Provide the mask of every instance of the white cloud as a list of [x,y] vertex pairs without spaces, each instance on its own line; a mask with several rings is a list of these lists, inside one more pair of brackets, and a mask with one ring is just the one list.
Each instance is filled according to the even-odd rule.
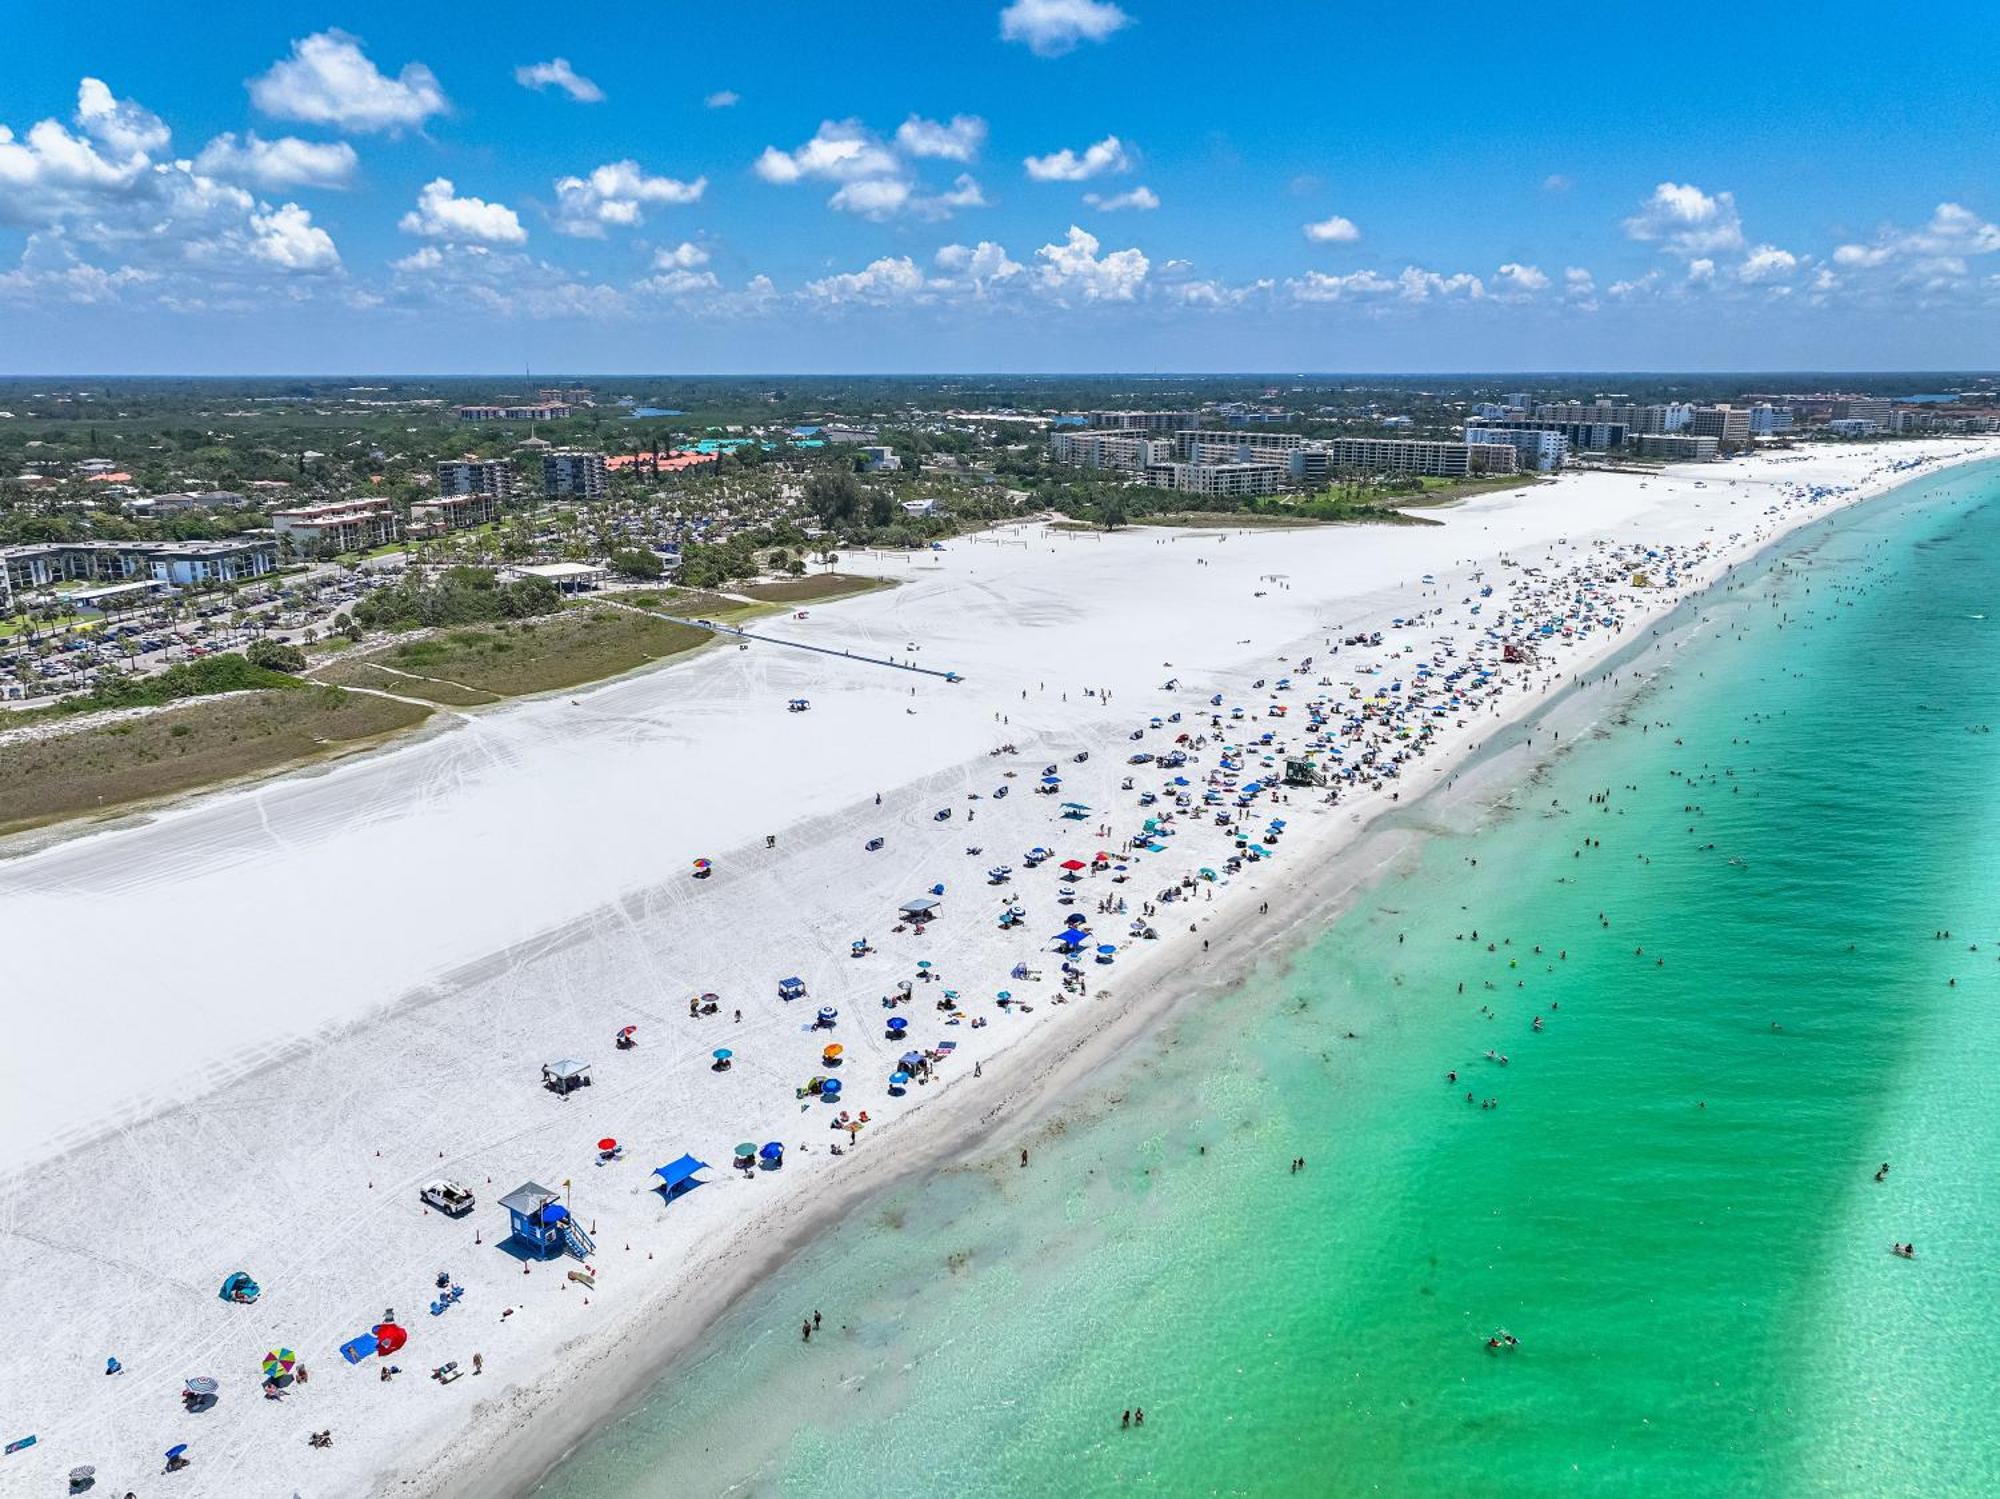
[[888,218],[901,211],[911,200],[913,189],[909,181],[896,177],[863,178],[845,184],[829,198],[829,207],[876,220]]
[[1144,283],[1150,267],[1147,257],[1135,247],[1099,255],[1100,240],[1079,226],[1071,226],[1063,243],[1044,245],[1036,254],[1043,263],[1038,270],[1041,287],[1061,297],[1073,292],[1086,301],[1133,301]]
[[657,251],[652,262],[655,269],[664,270],[690,270],[706,265],[711,257],[707,250],[691,242],[683,242],[677,246]]
[[1444,274],[1410,266],[1392,279],[1366,269],[1339,276],[1313,271],[1284,283],[1295,300],[1306,302],[1366,301],[1392,298],[1413,303],[1427,302],[1433,298],[1479,300],[1487,295],[1482,279],[1467,272]]
[[1150,211],[1159,208],[1161,200],[1153,190],[1144,185],[1139,185],[1127,192],[1108,196],[1092,192],[1084,195],[1084,202],[1102,212],[1130,210]]
[[312,224],[310,212],[289,201],[278,208],[253,214],[250,220],[252,234],[251,252],[260,259],[287,271],[319,273],[337,269],[340,259],[335,243],[326,231]]
[[1573,266],[1565,268],[1564,275],[1565,291],[1572,295],[1585,296],[1593,294],[1596,288],[1593,275],[1588,269]]
[[927,194],[909,170],[909,159],[927,157],[965,159],[975,154],[985,135],[984,122],[968,116],[956,116],[946,125],[912,116],[898,131],[891,145],[858,120],[824,121],[811,139],[789,152],[768,146],[753,166],[764,181],[785,186],[811,178],[840,184],[828,201],[828,207],[880,221],[905,213],[928,219],[948,218],[956,209],[985,206],[983,191],[972,177],[961,173],[948,190]]
[[597,166],[586,177],[570,176],[556,180],[557,208],[553,226],[561,233],[575,237],[602,238],[607,227],[626,228],[643,223],[645,206],[678,206],[699,202],[708,184],[704,176],[688,182],[661,176],[648,176],[635,161],[628,159]]
[[1025,267],[1009,257],[1004,247],[994,242],[982,240],[975,245],[948,244],[937,251],[933,260],[940,269],[949,272],[954,281],[969,287],[976,294],[982,294],[988,287],[1011,281],[1023,274]]
[[948,122],[931,121],[912,114],[896,131],[895,142],[902,152],[911,158],[939,158],[965,162],[973,161],[986,140],[987,123],[977,116],[956,115]]
[[440,176],[424,186],[419,195],[417,208],[405,214],[398,224],[403,232],[433,237],[510,244],[522,243],[528,238],[515,211],[502,203],[456,195],[453,182]]
[[1080,42],[1101,42],[1132,23],[1130,16],[1108,0],[1014,0],[1000,13],[1002,39],[1024,43],[1038,56],[1053,57],[1072,51]]
[[445,262],[444,253],[434,246],[426,245],[420,247],[407,256],[392,262],[392,269],[401,272],[421,272],[439,269]]
[[732,107],[739,103],[741,96],[737,92],[725,89],[709,93],[704,99],[704,107],[711,109],[723,109]]
[[1740,280],[1753,283],[1785,279],[1799,267],[1799,258],[1791,252],[1770,244],[1764,244],[1752,249],[1738,268],[1737,274]]
[[863,301],[880,302],[909,299],[924,291],[928,283],[923,272],[909,256],[879,258],[859,272],[842,273],[806,283],[805,291],[809,296],[830,303]]
[[1499,267],[1493,279],[1496,294],[1526,297],[1547,289],[1551,283],[1550,278],[1536,266],[1509,262]]
[[358,39],[332,29],[294,41],[291,55],[248,83],[253,104],[265,114],[366,133],[414,128],[450,107],[434,74],[423,63],[408,63],[394,79],[383,74],[361,49]]
[[673,297],[687,297],[698,293],[719,291],[721,285],[713,272],[686,268],[672,268],[635,283],[637,290],[657,295]]
[[76,122],[83,133],[122,157],[150,156],[164,150],[171,142],[171,132],[159,117],[134,101],[116,99],[106,84],[95,78],[85,77],[80,82]]
[[1341,275],[1335,275],[1309,270],[1305,276],[1288,281],[1286,285],[1297,300],[1308,302],[1330,302],[1360,299],[1388,295],[1396,290],[1396,283],[1369,270],[1361,270]]
[[240,140],[234,133],[219,134],[205,146],[194,162],[195,170],[217,178],[248,183],[266,192],[280,192],[301,187],[344,188],[350,185],[359,166],[355,149],[346,142],[313,142],[289,136],[267,141],[251,131]]
[[1686,271],[1686,280],[1691,284],[1705,284],[1713,282],[1716,270],[1716,263],[1712,258],[1700,257],[1689,262]]
[[1545,177],[1541,185],[1545,192],[1554,193],[1566,192],[1573,184],[1569,177],[1560,173],[1553,173]]
[[1638,213],[1624,221],[1625,232],[1634,240],[1656,241],[1675,254],[1690,257],[1741,249],[1745,242],[1734,196],[1726,191],[1711,196],[1692,184],[1661,182]]
[[1037,181],[1083,181],[1109,173],[1121,173],[1131,169],[1133,161],[1124,144],[1114,134],[1085,148],[1080,154],[1068,147],[1045,155],[1025,157],[1024,166],[1030,178]]
[[1303,225],[1303,232],[1308,239],[1317,243],[1350,243],[1358,240],[1361,236],[1357,225],[1346,217],[1336,214],[1323,220]]
[[577,102],[590,103],[601,102],[605,97],[603,90],[593,81],[577,73],[569,61],[560,56],[546,62],[517,66],[514,75],[518,84],[540,92],[552,86],[560,89]]
[[754,165],[757,174],[767,182],[786,186],[806,178],[846,182],[862,178],[898,175],[902,169],[899,157],[857,119],[824,121],[811,139],[789,153],[768,146]]
[[110,270],[82,261],[59,235],[30,234],[17,268],[0,274],[0,298],[45,305],[56,300],[82,305],[91,305],[117,301],[126,288],[156,281],[156,274],[129,265]]
[[1960,204],[1948,202],[1938,204],[1930,220],[1921,229],[1907,230],[1885,225],[1872,245],[1844,244],[1833,250],[1834,263],[1852,269],[1874,268],[1899,259],[1919,260],[1958,259],[2000,251],[2000,227]]

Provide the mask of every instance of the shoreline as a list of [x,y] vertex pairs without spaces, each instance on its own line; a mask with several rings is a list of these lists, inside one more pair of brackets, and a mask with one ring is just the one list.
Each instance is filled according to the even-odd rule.
[[[1171,1023],[1203,996],[1240,983],[1244,973],[1295,948],[1307,924],[1322,924],[1419,843],[1424,821],[1483,806],[1492,788],[1514,785],[1548,760],[1539,745],[1523,765],[1513,754],[1526,730],[1574,713],[1600,716],[1619,690],[1591,680],[1629,653],[1657,644],[1649,631],[1687,608],[1687,618],[1748,562],[1773,548],[1794,544],[1798,532],[1813,523],[1909,482],[1930,482],[1954,464],[1997,456],[1992,447],[1923,450],[1929,461],[1918,471],[1842,481],[1860,487],[1810,504],[1796,500],[1798,515],[1780,514],[1776,504],[1788,486],[1782,470],[1751,470],[1752,482],[1740,495],[1697,517],[1653,508],[1637,518],[1584,505],[1607,491],[1588,485],[1568,492],[1568,503],[1522,515],[1504,505],[1457,510],[1462,530],[1426,533],[1425,552],[1376,537],[1375,562],[1289,604],[1250,605],[1251,568],[1296,565],[1291,554],[1269,555],[1234,534],[1206,544],[1207,565],[1173,559],[1165,543],[1125,540],[1124,571],[1132,575],[1125,606],[1140,596],[1171,594],[1148,625],[1124,619],[1124,633],[1158,630],[1175,610],[1187,619],[1164,649],[1200,683],[1255,700],[1243,688],[1276,654],[1316,649],[1334,620],[1386,617],[1419,595],[1410,580],[1421,565],[1435,565],[1442,585],[1424,598],[1441,605],[1466,592],[1466,569],[1508,554],[1604,572],[1590,538],[1673,537],[1684,555],[1701,559],[1682,583],[1634,592],[1619,587],[1616,629],[1582,633],[1575,645],[1530,669],[1507,668],[1505,691],[1473,700],[1450,728],[1392,784],[1413,795],[1396,802],[1355,785],[1337,807],[1294,800],[1284,814],[1294,819],[1277,869],[1255,863],[1217,890],[1212,904],[1179,911],[1208,914],[1213,949],[1204,961],[1194,934],[1163,915],[1159,941],[1132,945],[1114,969],[1093,973],[1109,986],[1062,1011],[1000,1021],[997,1029],[944,1032],[958,1035],[960,1067],[977,1057],[988,1085],[976,1090],[947,1068],[946,1080],[913,1095],[901,1108],[874,1103],[869,1092],[859,1100],[884,1115],[856,1150],[837,1165],[812,1144],[758,1200],[755,1185],[731,1180],[728,1172],[694,1202],[659,1208],[641,1194],[624,1169],[588,1174],[579,1188],[611,1225],[600,1229],[607,1265],[619,1262],[613,1240],[622,1230],[650,1260],[655,1249],[664,1263],[649,1271],[635,1256],[590,1299],[604,1310],[577,1315],[545,1276],[509,1287],[492,1249],[472,1250],[474,1221],[457,1231],[420,1224],[403,1196],[425,1171],[505,1174],[479,1189],[482,1200],[503,1192],[523,1166],[542,1179],[578,1164],[573,1136],[592,1121],[671,1153],[685,1143],[713,1151],[722,1129],[800,1139],[789,1124],[771,1127],[791,1106],[774,1107],[770,1090],[747,1096],[736,1083],[718,1087],[671,1054],[691,1042],[672,1014],[661,1015],[630,991],[640,981],[672,1011],[670,994],[708,984],[743,996],[818,947],[817,966],[799,967],[826,997],[864,1008],[850,1011],[849,1025],[875,1008],[852,991],[888,982],[874,964],[848,967],[844,941],[913,887],[949,869],[976,892],[969,903],[960,891],[960,912],[971,912],[989,897],[956,859],[957,832],[932,830],[928,808],[953,802],[1005,765],[1070,757],[1079,745],[1100,752],[1087,778],[1079,771],[1076,791],[1089,797],[1130,748],[1124,733],[1157,684],[1162,645],[1142,639],[1124,660],[1112,655],[1118,630],[1104,635],[1101,680],[1118,681],[1120,697],[1142,702],[1108,709],[1076,701],[1058,710],[1054,692],[1013,714],[1011,731],[986,723],[982,708],[1012,703],[1019,672],[997,677],[991,658],[970,698],[963,688],[919,700],[925,714],[942,714],[922,734],[903,736],[910,753],[876,765],[903,722],[902,683],[845,666],[813,687],[817,710],[798,749],[784,752],[810,763],[850,734],[868,735],[864,773],[895,789],[891,811],[870,812],[847,796],[819,796],[763,824],[783,828],[785,852],[766,854],[762,838],[743,839],[760,830],[734,819],[738,842],[708,842],[707,823],[683,835],[721,856],[721,876],[711,888],[661,870],[657,857],[649,882],[606,903],[544,904],[533,922],[516,922],[511,941],[480,948],[481,928],[449,932],[463,958],[387,992],[369,979],[382,954],[352,950],[336,967],[342,984],[368,1006],[220,1064],[192,1103],[158,1106],[136,1093],[125,1154],[152,1152],[162,1167],[185,1158],[180,1146],[282,1087],[294,1098],[295,1140],[247,1159],[271,1158],[272,1169],[312,1174],[311,1197],[277,1204],[277,1218],[224,1192],[216,1205],[225,1216],[234,1212],[221,1248],[184,1256],[196,1269],[155,1264],[163,1257],[132,1232],[143,1210],[105,1220],[87,1234],[66,1221],[104,1191],[116,1191],[125,1169],[115,1159],[100,1159],[118,1145],[80,1146],[73,1137],[36,1173],[38,1191],[74,1192],[76,1206],[60,1201],[49,1220],[55,1238],[29,1252],[16,1274],[61,1274],[85,1250],[117,1269],[100,1295],[110,1326],[78,1326],[71,1340],[80,1346],[116,1338],[130,1364],[129,1348],[207,1325],[215,1312],[165,1305],[148,1314],[136,1297],[159,1296],[172,1273],[201,1279],[218,1253],[276,1279],[272,1336],[318,1350],[322,1362],[356,1307],[402,1286],[411,1295],[414,1272],[427,1277],[442,1263],[473,1257],[466,1280],[489,1318],[501,1297],[529,1312],[510,1329],[473,1335],[487,1350],[485,1378],[468,1404],[419,1391],[376,1398],[350,1376],[318,1384],[307,1402],[319,1426],[331,1419],[344,1432],[372,1431],[343,1441],[334,1457],[307,1459],[318,1479],[292,1473],[286,1416],[257,1416],[239,1407],[226,1421],[246,1417],[258,1424],[225,1425],[217,1433],[235,1432],[237,1467],[207,1468],[218,1480],[254,1487],[304,1482],[303,1491],[443,1494],[518,1492],[642,1397],[679,1363],[769,1266],[783,1261],[859,1203],[971,1153],[996,1127],[1010,1137],[1043,1122],[1135,1038]],[[500,732],[501,715],[482,715],[488,729],[451,737],[462,742],[444,756],[419,753],[398,763],[401,779],[353,773],[337,797],[256,797],[232,815],[263,819],[265,835],[288,853],[318,845],[285,838],[299,804],[363,812],[365,825],[382,825],[383,781],[449,785],[469,764],[507,772],[473,804],[482,816],[533,786],[537,767],[566,764],[575,737],[614,733],[628,738],[657,767],[655,716],[676,713],[659,688],[593,688],[583,708],[526,715]],[[1017,536],[1004,552],[964,542],[972,556],[921,569],[899,569],[921,587],[863,596],[860,616],[842,618],[849,644],[874,650],[900,651],[904,635],[919,636],[940,664],[959,665],[980,619],[967,619],[955,638],[932,615],[964,596],[948,591],[957,568],[1007,610],[1040,611],[1068,650],[1071,614],[1047,613],[1063,582],[1099,567],[1087,551],[1035,532],[1031,560]],[[646,1024],[642,1043],[664,1035],[669,1055],[607,1067],[601,1085],[567,1111],[515,1092],[523,1066],[579,1042],[565,1037],[602,1036],[598,1026],[637,1018]],[[805,681],[794,652],[727,653],[689,666],[710,698],[737,717],[755,719],[749,732],[791,738],[782,710],[762,717]],[[418,1054],[467,1025],[482,1026],[478,1044],[438,1052],[443,1078],[421,1089],[424,1096],[370,1098],[366,1109],[341,1108],[347,1075]],[[1091,831],[1051,822],[1052,804],[1027,795],[988,810],[982,802],[975,835],[1004,844],[1016,836],[1080,842]],[[944,959],[961,983],[1005,953],[1019,954],[1018,939],[996,939],[988,922],[952,920],[932,939],[930,956]],[[750,1087],[786,1069],[778,1032],[794,1028],[768,1006],[736,1035]],[[709,941],[699,928],[718,912],[771,929],[759,944],[734,952]],[[1213,615],[1185,607],[1192,581],[1227,568],[1232,588]],[[92,1433],[52,1408],[43,1434],[52,1461],[50,1436],[102,1462],[103,1453],[91,1449]],[[1231,619],[1251,628],[1275,608],[1283,635],[1258,641],[1248,654],[1220,639]],[[710,722],[669,730],[712,759],[728,753],[729,731]],[[455,1314],[431,1334],[425,1355],[467,1357],[453,1342],[473,1334],[466,1315]],[[997,765],[969,747],[1011,732],[1024,747]],[[331,1236],[334,1225],[368,1234],[374,1252],[365,1260]],[[1741,522],[1741,542],[1687,543],[1708,518],[1711,533]],[[858,850],[868,832],[889,831],[892,853],[871,860]],[[1140,887],[1184,858],[1178,849],[1142,863]],[[542,892],[560,892],[568,867],[561,860],[536,872]],[[444,869],[479,863],[476,847],[447,847]],[[1202,819],[1189,819],[1188,856],[1211,839]],[[891,969],[925,947],[887,940]],[[1184,567],[1185,587],[1160,588],[1159,567]],[[864,1074],[879,1051],[865,1036],[853,1056]],[[77,1410],[83,1425],[103,1425],[87,1413],[107,1404],[102,1395]],[[169,850],[190,842],[185,825],[164,840]],[[539,739],[551,740],[555,758],[525,750]],[[754,775],[743,784],[756,806],[764,783]],[[506,874],[495,868],[480,887],[491,894]],[[1782,523],[1768,535],[1748,536],[1776,514]],[[206,857],[213,838],[198,842],[182,856]],[[745,707],[739,694],[746,685],[766,707]],[[1244,903],[1268,898],[1270,913],[1262,918]],[[585,840],[582,853],[596,861],[602,839]],[[1336,656],[1322,671],[1351,670],[1348,658]],[[125,1445],[105,1430],[94,1437],[105,1448]],[[1655,518],[1666,514],[1668,537],[1653,535]],[[1517,545],[1492,537],[1495,529],[1527,539]],[[356,1190],[366,1166],[373,1199]],[[18,1195],[28,1189],[18,1170],[9,1187]],[[100,1117],[91,1136],[119,1127]],[[463,817],[442,831],[477,826]],[[192,1495],[212,1491],[198,1475]],[[1556,529],[1566,524],[1581,531],[1580,540]],[[211,834],[217,818],[193,820]],[[825,1129],[827,1114],[802,1122]],[[1048,897],[1040,884],[1032,892],[1038,904]],[[1106,894],[1110,886],[1089,886],[1086,893]]]
[[[1127,985],[1109,1011],[1092,1002],[1093,1025],[1079,1035],[1070,1026],[1038,1026],[986,1063],[988,1090],[972,1101],[969,1089],[950,1087],[924,1110],[900,1115],[878,1140],[898,1142],[918,1117],[928,1126],[921,1151],[885,1161],[886,1144],[796,1201],[770,1205],[790,1218],[774,1235],[753,1219],[732,1244],[638,1310],[616,1338],[592,1351],[591,1362],[572,1401],[537,1413],[533,1425],[510,1424],[455,1473],[409,1476],[425,1499],[467,1499],[488,1494],[531,1496],[575,1449],[630,1413],[697,1353],[717,1324],[763,1279],[852,1212],[908,1184],[1025,1138],[1120,1062],[1127,1049],[1159,1037],[1204,999],[1243,984],[1260,965],[1285,961],[1347,912],[1429,836],[1417,823],[1426,813],[1471,814],[1481,823],[1507,814],[1510,795],[1582,742],[1589,729],[1651,687],[1652,674],[1613,681],[1623,667],[1703,626],[1702,609],[1745,573],[1769,566],[1806,531],[1955,468],[2000,457],[2000,449],[1989,449],[1846,498],[1782,528],[1721,565],[1711,577],[1606,639],[1596,653],[1564,663],[1572,679],[1545,695],[1520,695],[1458,756],[1425,757],[1426,784],[1407,802],[1374,801],[1360,820],[1307,834],[1313,841],[1290,849],[1284,871],[1310,863],[1314,877],[1269,888],[1269,912],[1254,929],[1235,928],[1181,967],[1181,976],[1140,993]],[[1565,744],[1536,747],[1531,734],[1547,725],[1576,735]],[[1510,758],[1521,748],[1530,752],[1525,764]]]

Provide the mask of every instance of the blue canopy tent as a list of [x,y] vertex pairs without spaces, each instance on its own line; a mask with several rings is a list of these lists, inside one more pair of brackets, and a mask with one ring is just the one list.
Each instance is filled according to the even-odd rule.
[[710,1169],[707,1163],[699,1161],[687,1153],[673,1162],[655,1169],[653,1174],[662,1179],[660,1189],[668,1202],[704,1183],[694,1175],[697,1171]]
[[247,1304],[255,1301],[261,1293],[260,1285],[246,1272],[238,1271],[229,1275],[219,1290],[219,1298],[227,1302]]
[[789,1001],[802,997],[806,994],[806,986],[801,978],[794,976],[781,979],[778,984],[778,995],[781,1000]]
[[1089,933],[1080,928],[1069,928],[1055,935],[1051,940],[1063,945],[1067,951],[1073,951],[1088,940]]

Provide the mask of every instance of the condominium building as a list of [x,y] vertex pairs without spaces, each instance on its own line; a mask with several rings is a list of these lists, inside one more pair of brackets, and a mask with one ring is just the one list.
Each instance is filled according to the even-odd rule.
[[1632,429],[1624,422],[1586,419],[1572,421],[1557,417],[1537,417],[1531,418],[1473,419],[1467,423],[1467,430],[1477,427],[1505,431],[1549,431],[1562,434],[1571,452],[1606,452],[1625,445]]
[[1158,461],[1168,461],[1175,452],[1175,444],[1165,437],[1149,439],[1141,430],[1090,430],[1054,433],[1051,438],[1051,458],[1056,462],[1080,467],[1138,470]]
[[365,496],[342,501],[272,512],[271,520],[280,543],[288,537],[298,553],[324,555],[365,550],[396,540],[399,523],[391,501],[387,497]]
[[1201,414],[1192,410],[1164,411],[1100,410],[1085,413],[1089,428],[1103,430],[1173,432],[1198,426]]
[[1501,428],[1473,424],[1465,427],[1464,436],[1467,443],[1511,446],[1516,451],[1518,468],[1551,473],[1561,468],[1568,454],[1568,440],[1561,431],[1551,429]]
[[607,491],[607,460],[602,453],[568,449],[555,449],[543,455],[543,491],[546,497],[602,498]]
[[1831,417],[1837,420],[1868,420],[1883,426],[1888,424],[1893,404],[1889,398],[1859,396],[1841,399],[1834,402]]
[[1751,413],[1750,408],[1720,404],[1695,408],[1689,430],[1692,435],[1715,437],[1723,452],[1739,451],[1749,445]]
[[481,459],[469,456],[461,459],[440,461],[436,467],[439,495],[490,495],[503,502],[512,497],[514,482],[512,462],[506,459]]
[[1719,439],[1711,435],[1665,434],[1641,434],[1633,440],[1639,456],[1679,462],[1698,461],[1713,461],[1719,457]]
[[573,408],[560,402],[543,401],[534,404],[512,405],[482,404],[457,406],[455,410],[458,419],[463,422],[555,420],[569,416]]
[[1276,494],[1288,475],[1287,467],[1277,462],[1246,462],[1194,463],[1170,461],[1149,464],[1144,471],[1144,482],[1155,487],[1211,497],[1242,497]]
[[1176,456],[1179,461],[1199,463],[1243,462],[1283,462],[1289,453],[1305,446],[1308,440],[1302,434],[1281,432],[1197,430],[1179,430],[1175,435]]
[[126,542],[92,541],[31,544],[0,548],[0,607],[11,608],[17,597],[63,583],[85,581],[112,584],[149,581],[177,586],[234,582],[267,574],[278,566],[278,544],[268,536],[181,542]]
[[1334,470],[1342,472],[1378,474],[1406,474],[1434,477],[1462,478],[1477,473],[1513,473],[1517,468],[1515,449],[1510,445],[1413,439],[1335,438],[1324,444]]
[[406,533],[411,539],[430,538],[473,527],[500,519],[503,502],[499,496],[489,493],[456,493],[411,503]]
[[1769,403],[1761,403],[1750,407],[1750,433],[1754,436],[1772,436],[1790,432],[1794,425],[1794,417],[1790,411],[1776,407]]

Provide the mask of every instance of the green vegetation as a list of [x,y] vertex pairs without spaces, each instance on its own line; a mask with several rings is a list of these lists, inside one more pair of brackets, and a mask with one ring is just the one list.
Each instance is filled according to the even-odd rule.
[[744,584],[739,591],[746,596],[765,602],[788,604],[830,601],[894,586],[889,580],[865,578],[836,573],[827,573],[792,580]]
[[57,714],[75,714],[110,709],[160,705],[184,699],[243,691],[296,689],[304,685],[295,677],[253,663],[241,654],[223,653],[186,663],[149,677],[132,678],[106,673],[90,692],[60,700],[45,711]]
[[254,666],[295,676],[303,672],[307,664],[305,653],[297,647],[266,639],[259,639],[247,646],[244,652],[245,658]]
[[326,682],[376,689],[456,707],[477,707],[511,697],[564,689],[612,677],[698,648],[714,638],[706,631],[632,610],[585,604],[551,618],[455,629],[336,662],[316,674]]
[[261,691],[182,706],[171,711],[11,744],[0,755],[0,835],[82,816],[123,811],[155,799],[274,772],[368,747],[423,722],[430,714],[424,707],[329,689]]
[[527,578],[502,584],[493,569],[461,566],[444,569],[434,580],[413,576],[363,596],[352,606],[353,621],[366,628],[400,628],[469,624],[505,619],[519,619],[552,613],[563,607],[560,592],[544,578]]

